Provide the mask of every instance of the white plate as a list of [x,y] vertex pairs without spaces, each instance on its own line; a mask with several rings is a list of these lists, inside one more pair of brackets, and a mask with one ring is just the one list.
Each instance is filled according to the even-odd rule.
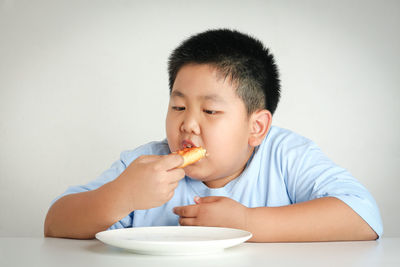
[[129,251],[141,254],[162,255],[187,255],[213,253],[221,251],[226,248],[234,246],[244,242],[252,237],[252,233],[245,231],[236,229],[215,227],[177,226],[165,226],[161,227],[141,227],[110,230],[97,233],[96,238],[109,245],[129,250]]

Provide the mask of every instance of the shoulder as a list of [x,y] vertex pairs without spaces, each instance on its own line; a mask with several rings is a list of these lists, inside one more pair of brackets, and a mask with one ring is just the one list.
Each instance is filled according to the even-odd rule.
[[300,166],[306,157],[313,161],[314,160],[320,160],[325,159],[321,150],[313,141],[301,135],[290,130],[274,126],[273,126],[262,143],[257,149],[257,154],[259,154],[260,159],[264,161],[269,161],[271,165],[279,167],[282,170],[296,166]]
[[146,144],[140,146],[134,149],[130,150],[123,151],[121,154],[121,161],[122,161],[127,165],[128,165],[134,160],[138,157],[144,155],[166,155],[170,153],[171,153],[166,139],[165,139],[161,141],[153,141]]
[[279,150],[286,152],[291,152],[289,151],[300,149],[304,149],[317,146],[313,141],[290,130],[282,128],[276,126],[272,126],[267,135],[260,146],[262,149]]

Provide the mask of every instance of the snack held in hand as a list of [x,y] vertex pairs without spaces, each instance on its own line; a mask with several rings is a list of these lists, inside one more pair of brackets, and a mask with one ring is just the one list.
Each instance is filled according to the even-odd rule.
[[198,161],[206,156],[206,149],[205,149],[201,147],[188,147],[173,153],[176,153],[180,155],[184,158],[184,163],[178,168],[183,168]]

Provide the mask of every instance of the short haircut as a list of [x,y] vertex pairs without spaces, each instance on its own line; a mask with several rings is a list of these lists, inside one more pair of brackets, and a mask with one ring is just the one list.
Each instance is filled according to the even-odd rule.
[[209,64],[215,67],[219,73],[226,77],[229,77],[233,83],[237,85],[236,93],[244,102],[249,115],[255,111],[261,109],[267,109],[273,114],[277,107],[280,97],[280,83],[278,69],[275,63],[273,55],[269,51],[258,39],[234,30],[224,29],[218,29],[216,30],[209,30],[192,36],[181,43],[171,54],[168,62],[169,82],[170,94],[172,91],[173,85],[179,70],[184,66],[188,64]]

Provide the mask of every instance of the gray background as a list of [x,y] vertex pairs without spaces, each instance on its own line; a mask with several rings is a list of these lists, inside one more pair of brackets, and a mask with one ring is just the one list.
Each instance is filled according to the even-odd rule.
[[150,141],[163,139],[165,135],[165,116],[168,100],[166,63],[171,50],[190,35],[210,28],[225,27],[232,28],[254,35],[263,41],[275,55],[281,72],[283,96],[274,118],[274,124],[297,132],[315,141],[330,158],[347,169],[369,189],[376,199],[381,210],[386,236],[400,236],[400,221],[398,196],[400,155],[399,143],[400,55],[400,1],[158,1],[1,1],[0,6],[0,236],[42,236],[43,222],[50,202],[70,185],[83,184],[94,179],[117,159],[120,152]]

